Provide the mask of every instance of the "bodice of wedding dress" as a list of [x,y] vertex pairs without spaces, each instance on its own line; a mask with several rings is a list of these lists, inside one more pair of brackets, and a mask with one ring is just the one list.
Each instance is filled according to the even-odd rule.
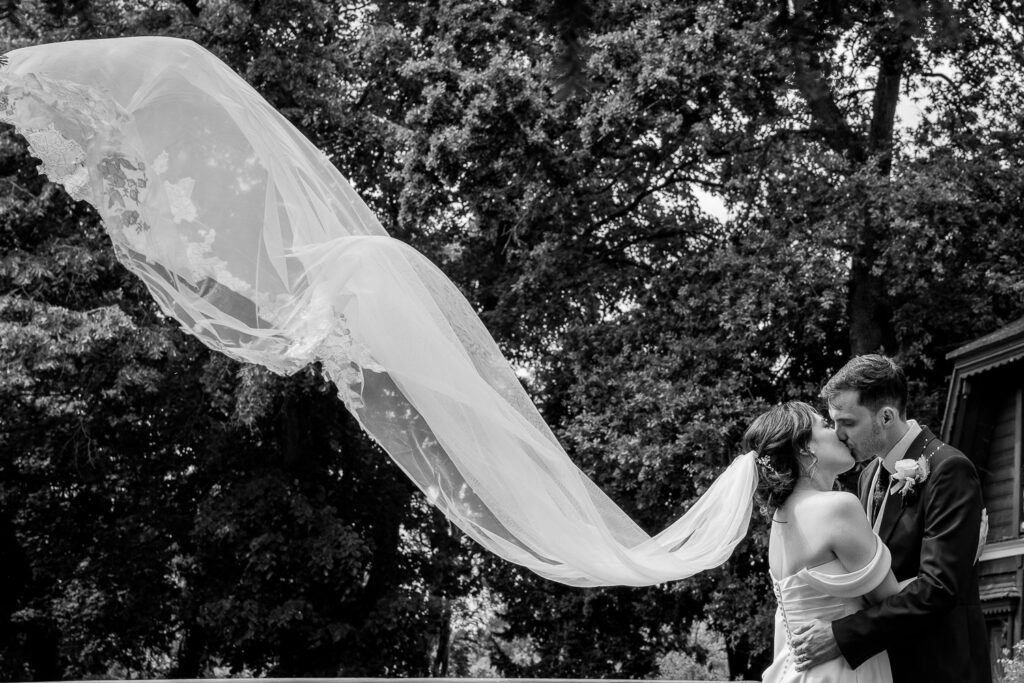
[[815,620],[831,621],[859,609],[863,606],[862,596],[870,592],[882,583],[891,568],[891,553],[880,538],[875,535],[876,548],[871,560],[864,567],[848,573],[837,559],[813,568],[805,568],[790,576],[780,580],[772,578],[780,613],[788,640],[796,626]]
[[646,585],[682,578],[723,563],[747,531],[757,474],[752,453],[736,459],[678,521],[650,537],[573,464],[530,400],[511,367],[458,288],[422,255],[390,237],[333,164],[235,73],[209,52],[189,41],[154,36],[41,45],[12,51],[0,75],[0,117],[24,136],[49,178],[97,210],[120,261],[143,280],[164,313],[212,348],[237,359],[288,374],[316,362],[338,387],[339,396],[363,427],[449,519],[486,548],[551,579],[574,585]]
[[[769,569],[777,603],[775,615],[775,661],[763,680],[799,680],[793,666],[790,648],[794,630],[813,621],[831,622],[862,609],[864,605],[863,596],[875,589],[884,581],[892,564],[892,554],[877,535],[874,539],[874,553],[864,566],[854,571],[847,571],[838,559],[813,567],[807,567],[782,579],[776,579]],[[875,679],[874,667],[888,675],[888,663],[874,663],[856,675],[870,681]],[[843,681],[847,672],[841,661],[827,665],[837,671]]]
[[764,673],[763,680],[770,683],[791,683],[817,681],[833,681],[837,683],[884,682],[892,680],[887,658],[884,653],[863,664],[856,670],[851,670],[841,657],[806,672],[797,672],[791,655],[790,644],[794,628],[818,620],[828,623],[858,611],[864,607],[863,597],[881,584],[890,570],[891,554],[879,537],[875,536],[876,548],[872,558],[864,567],[848,573],[837,559],[812,568],[805,568],[783,579],[771,578],[777,601],[775,632],[774,662]]

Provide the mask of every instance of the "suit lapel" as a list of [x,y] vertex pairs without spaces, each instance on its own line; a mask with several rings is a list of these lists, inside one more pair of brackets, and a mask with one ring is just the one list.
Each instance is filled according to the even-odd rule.
[[[879,529],[879,535],[884,543],[889,544],[890,539],[907,507],[902,494],[897,493],[889,496]],[[936,438],[927,427],[922,427],[922,431],[912,442],[905,455],[905,459],[917,460],[922,454],[927,444]],[[915,493],[920,498],[920,487]]]

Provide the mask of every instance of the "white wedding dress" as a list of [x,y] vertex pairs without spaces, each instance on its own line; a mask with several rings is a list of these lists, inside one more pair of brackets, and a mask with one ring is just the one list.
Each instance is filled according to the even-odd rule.
[[862,597],[878,586],[885,578],[890,568],[891,558],[889,550],[876,536],[877,545],[875,555],[867,565],[858,571],[847,573],[837,559],[813,568],[805,568],[794,574],[780,579],[771,576],[778,604],[776,614],[774,659],[772,665],[764,672],[762,680],[767,683],[891,683],[892,677],[888,656],[883,652],[867,660],[856,669],[852,669],[841,656],[804,672],[796,671],[789,643],[792,630],[813,620],[830,622],[861,610],[865,605]]

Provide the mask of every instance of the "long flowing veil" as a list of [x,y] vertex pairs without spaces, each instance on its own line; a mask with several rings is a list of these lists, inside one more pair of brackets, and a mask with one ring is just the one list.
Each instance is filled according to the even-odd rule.
[[98,210],[120,262],[142,279],[164,312],[213,349],[283,374],[292,372],[319,361],[357,421],[449,519],[484,547],[545,577],[571,585],[646,585],[682,578],[723,563],[747,531],[757,474],[752,453],[736,459],[684,516],[653,538],[643,531],[569,460],[468,302],[442,272],[411,247],[391,238],[334,166],[254,90],[212,54],[188,40],[147,37],[48,44],[12,51],[0,75],[0,117],[25,137],[48,177]]

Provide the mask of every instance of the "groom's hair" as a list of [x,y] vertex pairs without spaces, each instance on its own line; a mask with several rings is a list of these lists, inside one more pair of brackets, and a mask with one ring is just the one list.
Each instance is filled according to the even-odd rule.
[[901,418],[905,417],[908,397],[906,376],[901,367],[892,359],[886,356],[877,354],[868,354],[854,357],[827,382],[819,394],[829,405],[840,392],[853,390],[859,392],[859,403],[875,413],[887,404],[896,408]]

